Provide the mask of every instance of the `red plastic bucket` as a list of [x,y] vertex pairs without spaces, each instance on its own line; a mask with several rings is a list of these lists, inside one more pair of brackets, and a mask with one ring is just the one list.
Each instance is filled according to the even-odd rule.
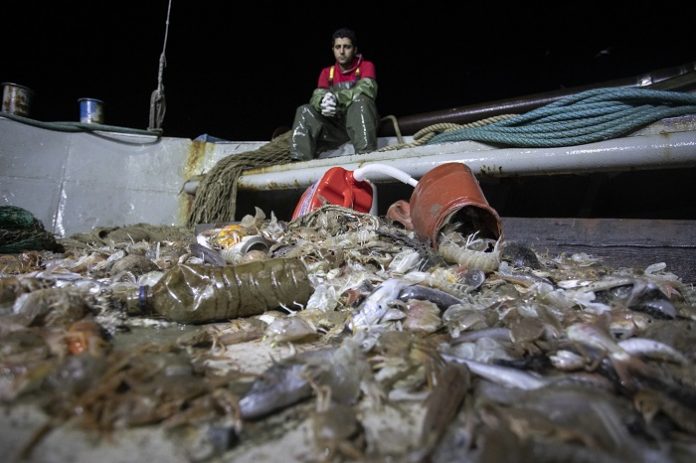
[[370,213],[373,208],[375,189],[369,181],[358,181],[354,179],[352,171],[339,167],[332,167],[323,176],[303,193],[292,215],[293,220],[327,204],[338,205],[364,213]]

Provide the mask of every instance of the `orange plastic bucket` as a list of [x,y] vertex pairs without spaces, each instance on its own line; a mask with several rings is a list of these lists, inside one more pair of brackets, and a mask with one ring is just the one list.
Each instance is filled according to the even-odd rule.
[[430,240],[433,247],[437,249],[440,231],[448,223],[459,223],[461,232],[467,234],[479,232],[480,236],[495,239],[499,238],[502,232],[501,222],[497,213],[488,203],[475,176],[465,164],[455,162],[443,164],[427,172],[418,182],[408,203],[402,200],[392,204],[387,213],[387,217],[401,223],[408,229],[413,229],[420,238]]

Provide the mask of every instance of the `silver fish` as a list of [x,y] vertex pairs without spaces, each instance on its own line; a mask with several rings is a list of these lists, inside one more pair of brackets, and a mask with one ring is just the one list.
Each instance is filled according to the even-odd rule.
[[243,419],[251,420],[262,417],[308,398],[312,395],[313,386],[320,385],[327,387],[331,390],[331,398],[338,403],[353,404],[359,395],[363,384],[367,388],[371,383],[371,370],[362,350],[363,336],[352,337],[346,338],[338,348],[331,347],[302,353],[277,363],[264,372],[254,383],[250,389],[239,402],[240,414]]
[[443,353],[442,358],[449,362],[454,362],[462,364],[466,364],[470,371],[484,378],[507,387],[513,387],[528,390],[538,389],[546,386],[551,383],[544,378],[513,368],[487,364],[466,359]]
[[239,401],[240,412],[242,419],[249,420],[258,419],[276,411],[299,402],[310,397],[313,392],[308,379],[312,376],[321,374],[321,364],[328,365],[334,349],[328,348],[315,351],[305,352],[284,360],[275,364],[256,379],[251,388]]
[[441,310],[445,310],[449,307],[456,304],[463,304],[462,300],[451,295],[441,290],[420,285],[413,285],[403,288],[400,292],[398,296],[400,300],[405,301],[410,299],[427,300],[437,305]]
[[592,324],[584,323],[578,323],[570,326],[566,329],[568,339],[601,350],[607,354],[613,367],[617,374],[621,383],[625,387],[634,387],[634,381],[628,370],[634,372],[638,372],[643,376],[653,377],[656,373],[638,357],[634,357],[613,339],[609,333]]
[[651,358],[671,361],[682,364],[688,364],[687,358],[682,354],[670,346],[661,342],[655,340],[644,338],[631,338],[618,342],[618,345],[627,352],[632,355],[639,355]]
[[610,335],[592,324],[586,323],[577,323],[568,327],[566,332],[569,339],[605,352],[614,360],[622,361],[626,361],[631,358],[629,353],[627,352],[612,339]]
[[548,356],[553,366],[559,370],[570,371],[579,369],[585,367],[585,359],[580,355],[568,350],[559,350]]
[[370,294],[360,306],[357,314],[353,316],[351,323],[351,327],[354,332],[361,329],[367,329],[379,323],[389,309],[389,303],[397,299],[403,288],[410,284],[399,279],[391,278],[380,284],[375,291]]

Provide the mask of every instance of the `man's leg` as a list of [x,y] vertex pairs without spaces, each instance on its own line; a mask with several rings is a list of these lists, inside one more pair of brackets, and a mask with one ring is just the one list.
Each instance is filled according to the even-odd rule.
[[296,111],[291,137],[290,148],[291,158],[296,161],[304,161],[313,159],[316,155],[316,144],[323,125],[322,117],[309,103],[298,107]]
[[371,98],[361,95],[348,107],[346,118],[346,129],[351,142],[353,144],[356,153],[364,153],[376,150],[377,146],[377,131],[379,122],[379,118],[375,102]]
[[316,158],[318,153],[325,150],[336,148],[349,140],[343,128],[345,122],[341,117],[329,118],[323,116],[308,104],[301,106],[297,109],[291,137],[290,150],[292,159],[296,161],[304,161]]

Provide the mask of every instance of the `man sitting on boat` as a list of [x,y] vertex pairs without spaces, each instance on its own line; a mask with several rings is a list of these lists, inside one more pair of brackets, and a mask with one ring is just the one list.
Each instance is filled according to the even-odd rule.
[[324,68],[319,75],[318,84],[311,97],[310,102],[297,108],[292,130],[290,150],[292,159],[296,161],[302,161],[314,159],[320,151],[336,148],[350,140],[356,153],[365,153],[375,150],[377,146],[377,131],[379,120],[375,99],[377,94],[377,86],[375,68],[373,63],[364,59],[358,52],[356,34],[351,29],[341,28],[332,34],[332,48],[336,62],[331,66]]

